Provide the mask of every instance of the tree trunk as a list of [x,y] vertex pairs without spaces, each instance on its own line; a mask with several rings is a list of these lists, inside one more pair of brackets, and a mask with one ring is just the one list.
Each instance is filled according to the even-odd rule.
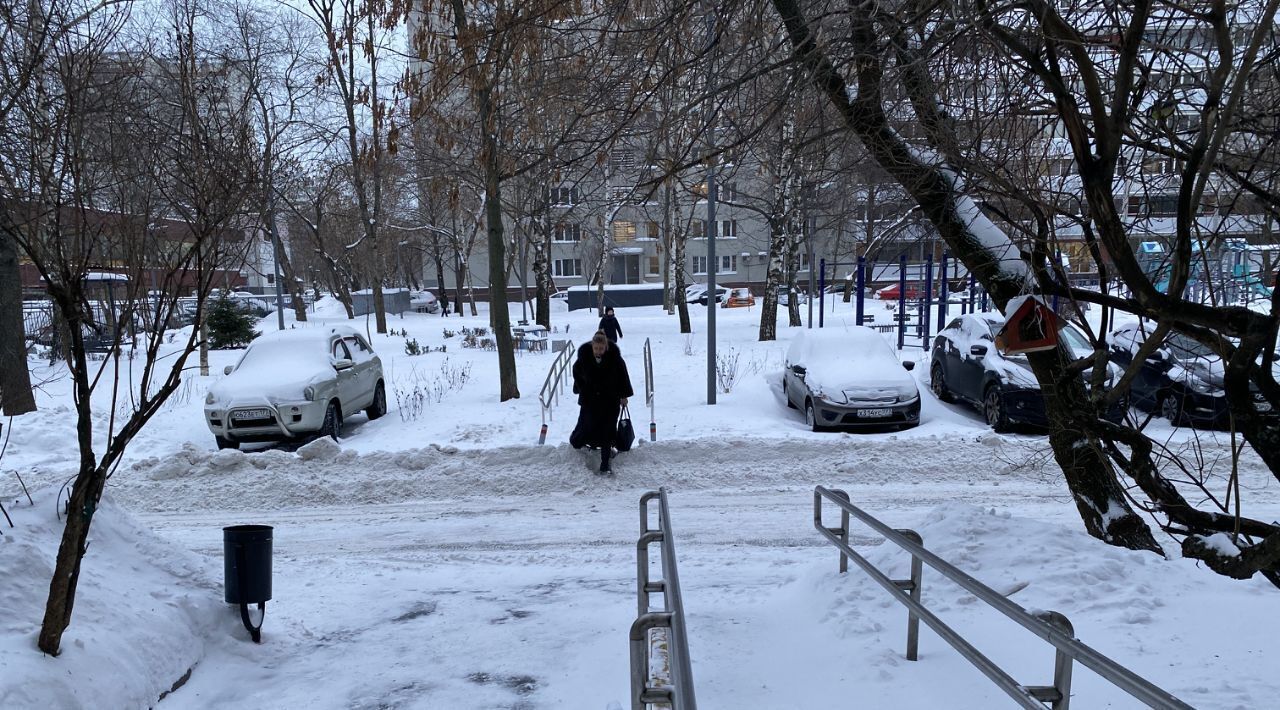
[[35,411],[36,407],[28,369],[22,308],[21,282],[17,259],[16,248],[12,239],[5,231],[0,230],[0,410],[7,416],[15,416]]
[[[692,333],[689,311],[686,294],[688,284],[685,280],[686,238],[682,235],[673,239],[675,246],[674,267],[676,275],[676,282],[674,292],[680,325],[680,333],[685,334]],[[714,294],[709,293],[707,298],[714,298]]]
[[768,265],[758,339],[762,342],[776,340],[777,304],[778,287],[783,284],[783,271],[785,244],[785,236],[776,219],[768,220],[770,231]]
[[304,296],[303,287],[293,270],[291,261],[282,243],[279,253],[282,277],[288,285],[296,320],[296,322],[307,322],[307,308]]
[[552,233],[545,221],[539,221],[543,227],[541,231],[533,241],[534,251],[533,268],[536,292],[535,322],[551,331],[550,299],[554,286],[550,268],[549,257],[552,247],[551,243]]

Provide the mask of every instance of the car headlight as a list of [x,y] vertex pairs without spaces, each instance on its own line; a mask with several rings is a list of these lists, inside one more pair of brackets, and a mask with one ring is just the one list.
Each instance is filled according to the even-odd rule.
[[304,398],[308,401],[315,401],[315,391],[314,387],[309,385],[310,386],[305,387],[303,392]]
[[1204,380],[1194,376],[1189,376],[1186,381],[1189,387],[1194,391],[1198,393],[1205,394],[1211,393],[1214,389],[1212,385]]
[[206,394],[205,403],[207,405],[213,405],[217,403],[217,399],[212,391]]

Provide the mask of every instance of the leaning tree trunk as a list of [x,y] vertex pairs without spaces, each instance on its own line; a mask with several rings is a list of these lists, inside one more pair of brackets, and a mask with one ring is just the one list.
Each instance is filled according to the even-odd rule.
[[[1002,309],[1009,299],[1022,293],[1028,275],[1003,266],[993,249],[1014,247],[989,243],[990,234],[978,234],[975,229],[994,229],[941,166],[928,164],[892,129],[881,104],[884,56],[890,52],[877,33],[874,14],[852,16],[848,37],[856,55],[854,79],[841,75],[812,33],[797,0],[771,0],[783,22],[797,59],[803,63],[816,87],[834,107],[845,124],[859,138],[877,164],[906,189],[957,258],[975,275]],[[1162,552],[1149,527],[1128,503],[1113,465],[1097,440],[1097,413],[1089,403],[1082,379],[1066,369],[1067,358],[1060,349],[1029,354],[1029,361],[1043,388],[1046,413],[1050,422],[1050,443],[1088,533],[1111,544],[1132,549]],[[911,85],[912,72],[903,74],[909,95],[923,88]]]
[[18,267],[16,248],[12,239],[6,232],[0,229],[0,410],[7,416],[15,416],[35,411],[36,407],[28,369],[22,308],[20,271]]

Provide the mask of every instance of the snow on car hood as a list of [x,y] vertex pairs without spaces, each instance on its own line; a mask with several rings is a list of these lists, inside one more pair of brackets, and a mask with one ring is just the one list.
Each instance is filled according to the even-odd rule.
[[852,326],[847,328],[826,328],[819,330],[803,330],[795,336],[788,352],[787,363],[805,368],[805,382],[814,393],[837,403],[860,401],[906,401],[919,396],[915,380],[904,368],[894,352],[881,335],[866,327]]
[[242,357],[235,370],[211,387],[210,392],[216,401],[225,405],[239,401],[300,401],[304,399],[303,391],[307,386],[333,378],[335,374],[330,358],[324,349],[326,342],[294,342],[283,340],[254,342]]

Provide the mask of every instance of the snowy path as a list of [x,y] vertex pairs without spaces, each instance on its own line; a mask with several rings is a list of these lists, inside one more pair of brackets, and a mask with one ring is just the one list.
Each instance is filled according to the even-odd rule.
[[[350,454],[320,448],[309,463],[276,451],[251,455],[192,452],[181,476],[159,461],[121,473],[113,495],[144,512],[143,520],[180,545],[220,560],[222,525],[254,522],[275,525],[275,600],[269,605],[263,647],[248,644],[234,614],[225,616],[226,637],[213,642],[189,684],[160,705],[165,708],[605,708],[624,699],[628,682],[627,631],[634,614],[634,569],[638,495],[649,488],[668,484],[689,617],[699,699],[708,708],[824,708],[837,697],[871,707],[1002,707],[1008,701],[926,630],[921,665],[900,660],[905,613],[859,578],[835,576],[837,554],[812,531],[812,484],[838,485],[892,525],[913,524],[938,505],[966,504],[1078,528],[1066,491],[1037,466],[1011,467],[999,461],[1023,461],[1044,444],[1040,439],[983,436],[939,445],[913,440],[762,441],[647,445],[621,458],[615,479],[590,474],[587,454],[560,447]],[[1042,682],[1051,669],[1051,653],[1016,631],[995,634],[973,621],[991,616],[935,583],[925,593],[962,618],[1029,682]],[[1076,620],[1084,638],[1100,634],[1108,614],[1124,614],[1145,592],[1103,582],[1101,597],[1081,597],[1104,610],[1101,621]],[[1087,672],[1079,671],[1080,707],[1134,707]],[[1116,655],[1141,665],[1127,634]],[[1070,561],[1061,564],[1069,588],[1075,572]],[[908,460],[913,474],[896,472]]]

